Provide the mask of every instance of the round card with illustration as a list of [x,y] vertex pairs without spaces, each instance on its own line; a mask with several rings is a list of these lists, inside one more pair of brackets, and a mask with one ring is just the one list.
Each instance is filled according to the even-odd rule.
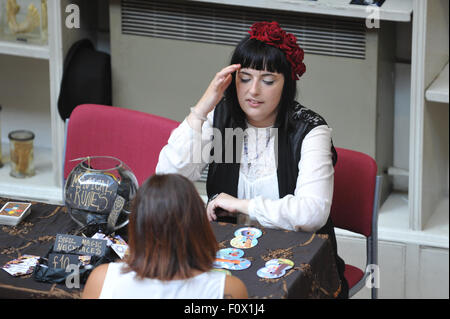
[[243,270],[248,268],[251,266],[251,262],[248,260],[244,258],[231,258],[233,259],[222,258],[218,257],[213,263],[213,267],[216,268],[222,268],[230,270]]
[[259,229],[252,227],[244,227],[235,231],[234,235],[236,236],[234,237],[242,236],[247,237],[258,238],[262,236],[262,231]]
[[237,236],[230,241],[230,245],[236,248],[245,249],[251,248],[257,245],[258,244],[258,240],[255,238],[244,236]]
[[273,259],[266,262],[265,267],[262,268],[257,271],[257,275],[262,278],[271,279],[279,278],[285,275],[287,270],[293,268],[294,264],[294,262],[290,261],[292,260],[279,258],[280,259]]
[[244,251],[240,249],[234,248],[224,248],[226,249],[221,249],[217,252],[216,257],[225,258],[227,259],[238,258],[242,257],[244,255]]

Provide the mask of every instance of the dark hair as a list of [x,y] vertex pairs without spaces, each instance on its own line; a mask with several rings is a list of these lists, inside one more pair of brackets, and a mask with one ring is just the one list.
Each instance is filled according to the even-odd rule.
[[[270,72],[282,73],[284,76],[284,85],[277,116],[275,123],[275,127],[289,127],[290,119],[296,96],[296,82],[292,77],[291,66],[287,60],[284,52],[277,48],[255,39],[250,39],[249,34],[237,45],[232,55],[230,64],[241,64],[241,68],[250,68],[258,70],[266,70]],[[245,128],[245,114],[240,107],[237,96],[236,87],[236,81],[233,75],[232,81],[225,92],[225,96],[226,102],[230,105],[232,118],[240,127]]]
[[129,254],[125,260],[128,266],[127,271],[134,270],[140,278],[153,278],[161,280],[172,280],[176,275],[178,280],[193,277],[193,270],[206,271],[210,270],[218,249],[218,245],[207,216],[204,203],[191,181],[179,174],[167,174],[165,175],[155,175],[146,180],[139,189],[133,203],[132,211],[130,215],[128,230],[129,234]]

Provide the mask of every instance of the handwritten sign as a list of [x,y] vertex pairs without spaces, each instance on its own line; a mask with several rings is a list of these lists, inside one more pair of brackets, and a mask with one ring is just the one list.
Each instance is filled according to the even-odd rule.
[[87,173],[83,171],[78,173],[74,172],[74,175],[66,189],[65,196],[66,203],[73,207],[83,210],[99,213],[104,212],[108,212],[112,209],[117,192],[118,184],[114,177],[106,174],[92,173]]
[[90,260],[90,256],[85,256],[70,254],[50,253],[48,259],[48,264],[49,268],[56,268],[65,269],[70,265],[84,265],[89,264]]
[[57,234],[55,242],[53,249],[56,252],[70,253],[75,254],[93,256],[104,256],[106,251],[106,240],[89,238],[64,234]]

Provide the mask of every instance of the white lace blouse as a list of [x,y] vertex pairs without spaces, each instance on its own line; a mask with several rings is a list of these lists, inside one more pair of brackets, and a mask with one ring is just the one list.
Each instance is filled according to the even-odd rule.
[[[332,129],[325,125],[318,126],[310,131],[304,138],[301,151],[301,159],[298,165],[299,173],[294,194],[279,198],[277,170],[275,152],[275,135],[272,128],[256,128],[249,125],[253,133],[245,137],[242,149],[238,188],[238,199],[249,199],[249,217],[265,227],[293,230],[315,231],[324,226],[329,216],[333,192],[334,172],[331,153],[331,135]],[[179,173],[194,181],[199,179],[202,171],[210,160],[209,156],[212,145],[212,135],[213,111],[208,114],[207,120],[203,124],[201,134],[193,129],[185,119],[172,133],[167,144],[161,151],[155,173]]]

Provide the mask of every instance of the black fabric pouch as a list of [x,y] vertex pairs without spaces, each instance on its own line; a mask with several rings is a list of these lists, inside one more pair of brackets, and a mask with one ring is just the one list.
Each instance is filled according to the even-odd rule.
[[[54,252],[52,247],[48,252],[45,257],[41,257],[33,272],[33,276],[36,281],[53,283],[64,284],[69,276],[74,274],[75,271],[61,268],[53,268],[49,267],[49,255]],[[96,267],[102,264],[107,263],[113,262],[119,258],[110,247],[106,247],[106,252],[104,256],[92,256],[89,264],[85,265],[79,265],[78,271],[80,284],[85,284],[92,270]]]
[[[49,257],[51,253],[56,253],[68,255],[79,256],[78,254],[70,254],[70,252],[55,252],[52,246],[44,257],[41,257],[33,272],[33,276],[36,281],[52,283],[65,284],[68,277],[74,275],[74,271],[62,268],[57,268],[49,267]],[[79,284],[85,284],[90,274],[94,268],[102,264],[113,262],[119,259],[119,256],[107,245],[105,253],[103,256],[91,256],[89,264],[85,265],[79,264],[78,270],[79,280]],[[91,237],[98,231],[105,233],[106,229],[106,224],[97,224],[95,225],[88,225],[74,232],[73,235],[84,235],[87,237]],[[128,237],[123,232],[121,236]]]

